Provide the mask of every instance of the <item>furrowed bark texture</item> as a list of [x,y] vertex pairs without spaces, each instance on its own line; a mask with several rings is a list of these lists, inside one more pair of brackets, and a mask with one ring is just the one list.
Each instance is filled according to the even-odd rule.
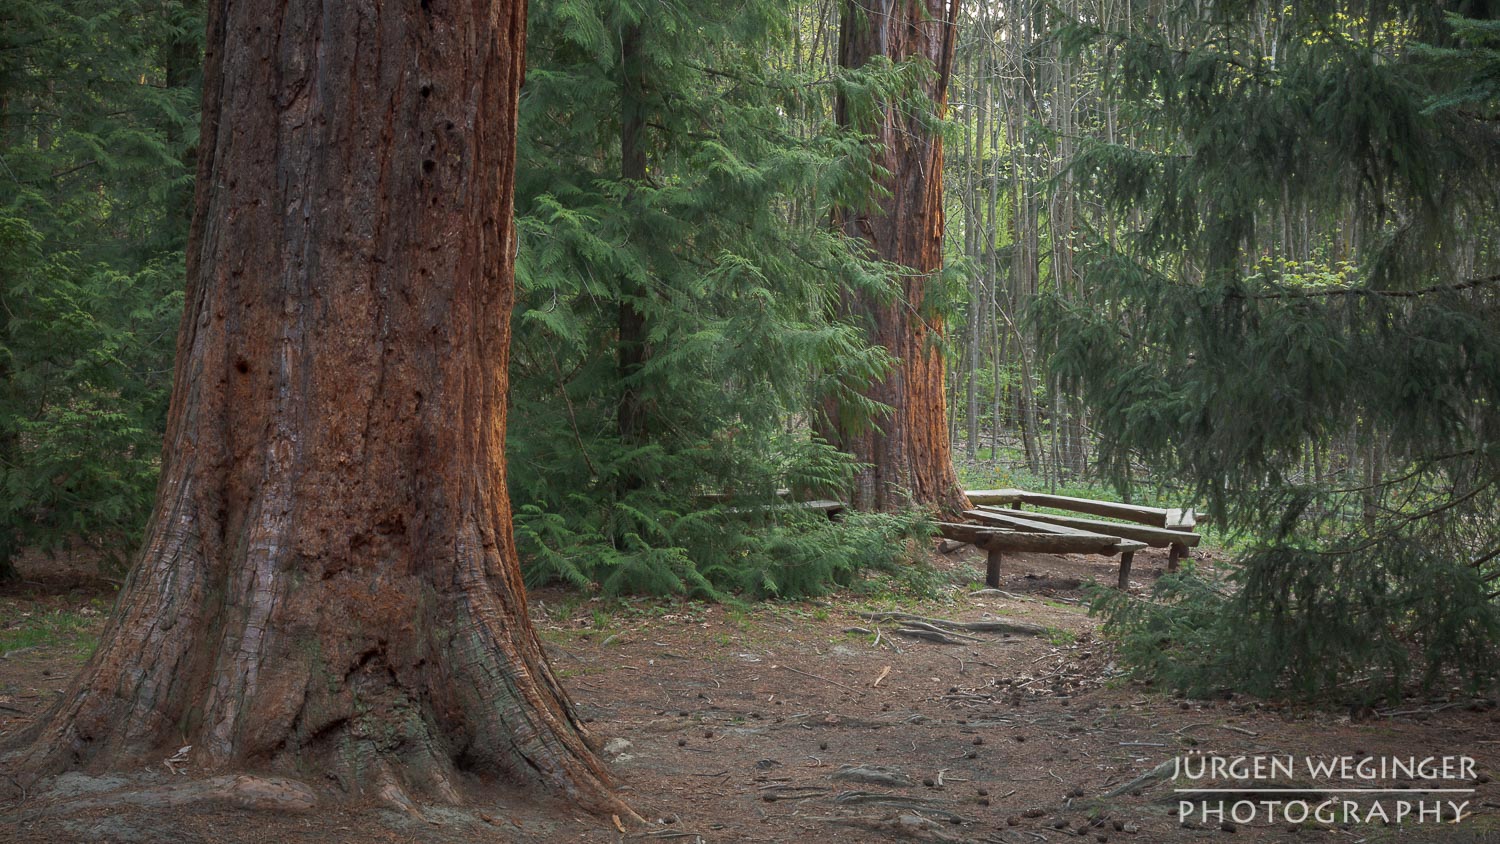
[[[941,318],[925,301],[941,267],[944,224],[942,140],[918,116],[889,107],[875,121],[876,164],[889,175],[879,181],[886,193],[869,212],[842,208],[836,220],[848,236],[864,239],[878,257],[907,268],[899,301],[879,301],[870,295],[844,294],[843,308],[865,324],[873,341],[887,348],[899,363],[885,379],[871,384],[866,396],[893,409],[873,427],[849,425],[841,413],[835,418],[837,444],[869,467],[857,475],[852,502],[856,508],[887,511],[914,504],[932,506],[952,514],[969,508],[953,469],[944,391],[945,363],[937,342],[943,329]],[[844,67],[859,68],[878,55],[899,62],[918,57],[928,60],[935,73],[922,86],[940,114],[944,113],[954,48],[958,0],[845,0],[841,11],[840,60]],[[844,102],[839,103],[840,123],[855,121]]]
[[346,788],[458,801],[455,772],[544,784],[594,808],[620,809],[531,627],[513,542],[503,460],[513,251],[512,194],[517,93],[523,71],[525,0],[217,0],[210,4],[199,178],[163,475],[148,537],[98,652],[18,756],[31,770],[124,767],[190,746],[193,767],[323,772]]

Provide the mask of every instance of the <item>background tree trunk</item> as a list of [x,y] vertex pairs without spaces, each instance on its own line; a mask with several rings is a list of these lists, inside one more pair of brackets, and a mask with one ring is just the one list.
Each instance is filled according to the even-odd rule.
[[[866,396],[893,409],[872,428],[855,429],[840,422],[836,443],[868,466],[856,478],[852,504],[861,509],[890,510],[913,504],[933,505],[948,512],[968,507],[953,468],[945,399],[945,362],[938,344],[943,327],[941,316],[928,302],[928,288],[942,268],[944,223],[942,140],[920,116],[889,107],[872,128],[877,143],[876,164],[889,174],[879,182],[889,194],[878,198],[872,211],[842,209],[837,220],[847,235],[865,240],[879,257],[909,269],[902,282],[899,299],[881,302],[868,295],[845,293],[842,307],[866,325],[873,343],[886,347],[899,363],[883,380],[871,384]],[[878,4],[868,0],[846,0],[841,13],[840,64],[854,69],[881,55],[897,62],[919,57],[929,60],[935,73],[922,85],[940,115],[945,110],[954,49],[957,0],[895,0]],[[840,123],[852,121],[847,102],[838,103]]]
[[125,767],[190,744],[193,767],[325,772],[348,790],[407,791],[458,802],[454,771],[546,784],[591,807],[620,809],[531,627],[514,547],[503,460],[514,237],[511,212],[517,94],[523,70],[524,1],[488,0],[462,6],[437,0],[384,3],[218,0],[210,4],[198,184],[188,258],[188,285],[158,500],[145,543],[98,650],[57,707],[27,736],[18,761],[32,770]]
[[[644,404],[636,381],[649,353],[647,345],[648,329],[640,304],[648,292],[628,278],[622,278],[618,317],[617,362],[622,391],[616,419],[621,441],[629,447],[640,446],[648,437],[647,409]],[[644,135],[645,121],[640,26],[631,24],[622,35],[621,52],[620,129],[621,179],[630,185],[628,202],[635,203],[635,187],[647,180],[648,164]],[[639,487],[641,479],[632,473],[623,479],[622,492]]]

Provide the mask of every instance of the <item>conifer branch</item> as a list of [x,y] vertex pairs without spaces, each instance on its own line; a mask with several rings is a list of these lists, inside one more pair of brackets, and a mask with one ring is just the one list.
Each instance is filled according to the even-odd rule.
[[[1479,557],[1469,563],[1470,566],[1477,569],[1500,556],[1500,546],[1496,546],[1495,548]],[[1500,571],[1485,577],[1484,582],[1488,583],[1500,577]]]
[[1339,495],[1367,492],[1379,489],[1384,489],[1405,482],[1428,472],[1439,463],[1472,456],[1478,453],[1478,448],[1470,448],[1442,455],[1425,457],[1418,460],[1414,468],[1398,477],[1382,479],[1373,483],[1349,487],[1331,487],[1326,492]]
[[684,62],[685,66],[699,71],[710,76],[731,80],[739,83],[781,92],[792,92],[814,87],[831,86],[835,81],[827,76],[805,81],[799,81],[795,84],[785,83],[775,83],[759,78],[754,78],[741,74],[723,70],[692,62]]
[[1247,294],[1237,292],[1230,294],[1232,298],[1255,300],[1322,298],[1338,296],[1367,296],[1389,298],[1414,298],[1446,292],[1457,292],[1484,287],[1500,283],[1500,273],[1486,277],[1471,278],[1458,283],[1432,286],[1410,290],[1382,290],[1358,287],[1311,290],[1281,290],[1273,293]]
[[1360,553],[1398,536],[1408,526],[1428,519],[1455,508],[1493,488],[1495,484],[1495,479],[1489,479],[1474,489],[1462,495],[1448,500],[1425,511],[1407,516],[1367,540],[1351,548],[1319,550],[1315,553],[1324,556],[1345,556]]

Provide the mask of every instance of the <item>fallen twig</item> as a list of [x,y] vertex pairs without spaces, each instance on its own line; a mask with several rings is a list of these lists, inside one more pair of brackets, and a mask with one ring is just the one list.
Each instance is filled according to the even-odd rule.
[[1238,733],[1249,736],[1256,737],[1260,735],[1260,733],[1249,729],[1227,724],[1217,725],[1219,729],[1225,730]]
[[795,668],[790,666],[781,665],[771,667],[775,668],[779,668],[811,678],[815,679],[853,691],[858,691],[858,690],[841,682]]
[[1216,724],[1208,722],[1201,722],[1190,724],[1173,731],[1174,734],[1181,735],[1190,730],[1205,727],[1212,727],[1238,733],[1252,737],[1261,735],[1258,732],[1244,728],[1225,724]]

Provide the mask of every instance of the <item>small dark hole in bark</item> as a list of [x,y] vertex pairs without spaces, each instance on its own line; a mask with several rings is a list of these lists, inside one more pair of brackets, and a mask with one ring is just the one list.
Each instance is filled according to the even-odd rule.
[[423,161],[422,166],[424,173],[431,173],[435,168],[435,161],[429,159]]
[[454,128],[454,123],[451,121],[445,121],[444,127],[445,131],[451,132]]
[[420,94],[424,99],[430,96],[432,92],[432,85],[422,85],[420,88]]
[[234,365],[237,372],[241,374],[247,374],[249,370],[249,364],[245,359],[241,358],[236,360]]

